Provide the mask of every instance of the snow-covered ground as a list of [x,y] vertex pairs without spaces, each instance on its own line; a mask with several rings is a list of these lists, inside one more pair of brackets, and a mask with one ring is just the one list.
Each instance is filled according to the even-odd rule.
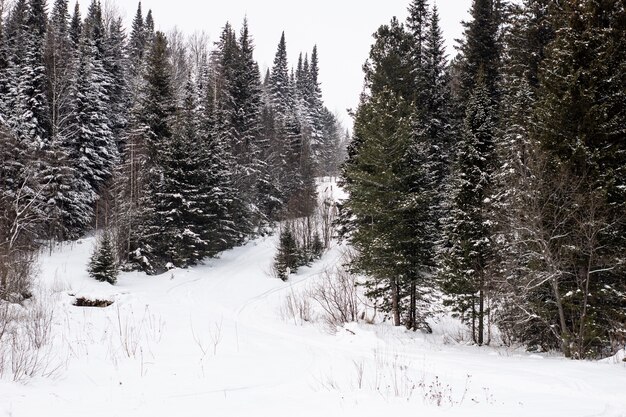
[[[51,348],[45,360],[50,376],[12,382],[8,373],[0,382],[0,416],[22,417],[121,416],[125,417],[194,416],[316,416],[383,416],[398,412],[418,416],[546,416],[557,417],[626,416],[626,364],[618,359],[600,362],[574,362],[552,355],[539,355],[503,348],[479,348],[456,342],[461,328],[447,319],[435,325],[433,335],[408,332],[382,324],[351,324],[331,335],[322,323],[294,323],[281,312],[287,295],[301,291],[319,278],[323,270],[338,264],[343,248],[336,246],[311,268],[303,268],[286,284],[270,275],[270,266],[276,250],[276,237],[261,238],[192,270],[176,270],[154,278],[137,273],[122,274],[116,287],[92,281],[84,271],[95,240],[89,239],[60,249],[42,259],[41,282],[55,304]],[[108,308],[84,308],[71,305],[78,296],[114,301]]]

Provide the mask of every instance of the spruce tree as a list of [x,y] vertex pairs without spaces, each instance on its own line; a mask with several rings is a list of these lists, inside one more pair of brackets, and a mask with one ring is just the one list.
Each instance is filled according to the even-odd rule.
[[616,68],[623,68],[626,58],[623,47],[625,39],[624,10],[611,2],[568,2],[556,6],[553,23],[557,28],[555,40],[549,45],[539,78],[541,85],[534,115],[536,122],[532,134],[546,158],[544,171],[537,173],[543,180],[543,195],[539,202],[546,210],[540,214],[543,226],[561,218],[547,247],[559,257],[553,257],[550,267],[560,271],[556,278],[549,281],[548,292],[553,308],[541,314],[566,355],[577,358],[611,355],[617,348],[614,343],[614,335],[623,333],[623,315],[624,269],[624,217],[626,202],[624,167],[625,141],[623,128],[624,122],[625,85],[623,77],[614,77]]
[[466,321],[471,324],[473,340],[480,345],[486,343],[486,320],[488,312],[489,268],[491,264],[493,247],[491,239],[492,227],[488,214],[491,210],[492,175],[496,166],[494,155],[495,143],[493,135],[495,124],[493,106],[486,83],[480,73],[476,89],[467,107],[462,139],[458,144],[457,162],[451,199],[447,208],[448,212],[444,220],[443,243],[440,250],[441,268],[439,276],[442,288],[448,297],[447,303]]
[[240,54],[237,67],[235,84],[236,88],[236,100],[240,107],[238,122],[239,137],[236,152],[238,165],[242,168],[241,189],[245,196],[244,201],[249,207],[253,207],[253,211],[250,215],[252,224],[257,227],[261,226],[264,222],[265,213],[261,211],[262,200],[267,197],[258,194],[259,184],[268,181],[263,172],[263,162],[261,158],[261,128],[262,106],[261,77],[258,65],[253,56],[254,52],[254,45],[249,30],[247,21],[245,19],[239,39],[239,48]]
[[288,67],[286,43],[284,32],[283,31],[276,53],[271,71],[269,81],[269,101],[278,120],[283,121],[287,115],[288,109],[292,107],[292,95],[290,91],[289,69]]
[[99,241],[91,258],[88,269],[89,275],[96,280],[103,282],[107,282],[113,285],[117,282],[118,273],[117,261],[116,261],[113,247],[112,240],[108,232],[105,232]]
[[69,14],[67,0],[57,0],[54,5],[47,33],[45,58],[48,83],[47,89],[48,99],[50,106],[51,136],[53,141],[58,140],[67,126],[68,110],[70,106],[71,89],[76,60],[70,37]]
[[512,338],[544,350],[559,348],[545,322],[532,312],[545,310],[545,296],[550,291],[543,286],[528,285],[527,279],[532,279],[531,265],[536,263],[535,253],[528,244],[528,234],[520,231],[530,226],[534,203],[539,200],[541,192],[542,171],[545,158],[531,134],[534,121],[533,115],[539,89],[539,68],[545,56],[546,47],[554,37],[554,28],[550,23],[549,0],[528,0],[522,5],[513,5],[509,14],[509,27],[505,37],[507,52],[503,59],[502,78],[501,130],[503,139],[498,145],[497,152],[501,162],[495,176],[497,193],[494,199],[494,208],[499,221],[493,239],[500,244],[499,257],[500,276],[497,284],[498,304],[495,312],[500,329]]
[[72,16],[70,24],[70,30],[69,28],[70,37],[74,50],[78,50],[80,45],[80,41],[82,34],[82,22],[79,4],[80,3],[76,2]]
[[139,67],[144,58],[144,55],[146,51],[146,41],[145,24],[143,16],[141,3],[139,1],[137,11],[133,20],[131,30],[130,38],[128,46],[130,60],[133,67]]
[[301,258],[297,243],[292,230],[287,226],[282,229],[280,233],[278,252],[274,260],[274,266],[277,276],[283,281],[287,281],[291,273],[295,273],[300,264]]
[[174,97],[171,85],[171,71],[168,59],[167,39],[162,32],[157,32],[148,57],[146,73],[146,90],[142,105],[140,118],[142,123],[146,128],[146,160],[147,177],[145,186],[147,190],[140,205],[142,209],[142,219],[135,231],[137,237],[132,239],[137,247],[132,250],[134,262],[148,273],[156,273],[165,270],[166,263],[171,262],[165,253],[168,243],[165,225],[167,213],[163,205],[170,203],[160,200],[157,196],[163,189],[163,168],[161,164],[161,158],[165,153],[172,140],[172,121],[175,111]]
[[8,124],[22,140],[26,141],[34,149],[40,149],[49,141],[50,131],[50,118],[47,97],[47,82],[44,58],[47,16],[44,2],[40,0],[19,0],[14,5],[9,16],[6,30],[7,66],[6,72],[4,77],[6,81],[5,110]]
[[497,36],[501,21],[501,3],[496,0],[474,0],[471,11],[473,19],[466,26],[464,42],[462,46],[461,85],[460,102],[466,113],[460,138],[455,145],[457,149],[455,172],[446,206],[448,211],[443,222],[444,233],[440,255],[442,288],[450,298],[448,302],[460,313],[462,318],[471,324],[474,342],[480,345],[488,342],[486,330],[493,274],[490,269],[495,262],[491,244],[491,238],[496,227],[492,204],[495,195],[494,182],[497,157],[495,150],[498,140],[497,126],[501,93],[498,88],[500,65],[500,47]]
[[171,139],[160,148],[159,162],[162,175],[162,181],[155,196],[157,202],[154,215],[161,223],[162,234],[159,238],[161,244],[159,250],[168,262],[178,267],[187,267],[196,264],[210,254],[211,242],[206,239],[207,231],[215,226],[214,217],[216,213],[209,210],[214,203],[211,184],[207,183],[210,178],[207,172],[210,168],[210,162],[202,147],[198,146],[200,141],[198,125],[198,117],[193,84],[189,79],[182,108],[178,109]]
[[398,250],[397,233],[401,231],[404,225],[400,220],[404,205],[403,183],[405,165],[403,160],[409,150],[411,141],[411,111],[408,103],[389,90],[383,90],[376,93],[359,107],[355,121],[355,136],[359,141],[359,149],[347,163],[344,169],[345,187],[350,196],[343,206],[344,213],[349,213],[351,223],[347,237],[358,252],[352,264],[353,269],[368,274],[367,293],[383,311],[390,313],[396,326],[402,323],[401,299],[402,281],[406,276],[402,265],[407,265],[403,252]]
[[215,95],[212,83],[208,75],[208,71],[204,69],[198,87],[198,117],[201,121],[198,133],[203,157],[206,161],[207,172],[204,181],[204,186],[210,195],[206,209],[211,217],[211,223],[204,231],[205,240],[209,241],[209,254],[213,256],[242,242],[245,237],[241,235],[241,229],[236,223],[239,219],[235,216],[241,212],[240,206],[241,200],[232,175],[228,145],[222,142],[221,137],[216,130],[216,120]]
[[104,65],[105,51],[104,46],[105,36],[100,6],[98,2],[94,1],[90,5],[84,28],[79,60],[74,87],[72,93],[71,113],[67,136],[67,146],[78,171],[90,185],[92,190],[91,195],[87,197],[93,202],[104,184],[112,175],[114,166],[118,158],[118,148],[111,130],[111,122],[109,118],[110,98],[108,91],[112,82]]

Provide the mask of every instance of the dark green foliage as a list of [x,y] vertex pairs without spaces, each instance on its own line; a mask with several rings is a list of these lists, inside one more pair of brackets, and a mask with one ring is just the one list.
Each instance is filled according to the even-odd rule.
[[496,166],[494,156],[494,136],[495,126],[493,104],[484,80],[479,79],[476,89],[467,107],[462,140],[458,144],[457,166],[447,216],[444,221],[444,233],[442,246],[440,250],[441,266],[440,276],[442,288],[450,298],[449,302],[464,320],[471,323],[475,342],[482,345],[485,341],[485,318],[487,314],[486,297],[488,282],[487,271],[492,258],[492,235],[493,221],[490,216],[491,210],[492,175]]
[[[350,196],[343,209],[350,213],[351,226],[347,237],[357,250],[358,254],[352,265],[354,269],[368,274],[372,278],[367,283],[368,295],[376,300],[383,310],[394,314],[395,325],[400,325],[400,306],[403,284],[423,278],[423,256],[429,249],[415,245],[414,239],[418,239],[432,232],[427,225],[421,223],[422,217],[417,213],[428,213],[428,197],[422,194],[418,183],[414,183],[412,189],[407,174],[420,176],[416,170],[421,168],[419,145],[412,141],[411,129],[412,123],[410,106],[389,90],[374,95],[359,107],[355,123],[355,137],[362,138],[358,152],[345,166],[346,189]],[[413,235],[416,225],[422,227],[419,234]]]
[[293,232],[290,227],[286,227],[281,230],[278,251],[274,261],[274,266],[277,275],[282,281],[287,281],[290,274],[296,272],[297,268],[301,265],[302,257]]
[[480,345],[489,343],[487,330],[489,313],[490,286],[494,278],[491,266],[494,262],[494,253],[491,241],[496,225],[493,214],[492,201],[496,192],[493,185],[497,161],[496,147],[498,142],[499,99],[502,93],[499,88],[501,45],[498,34],[502,23],[502,6],[500,0],[474,0],[471,11],[472,20],[466,24],[465,36],[458,65],[460,84],[457,96],[464,113],[464,121],[462,131],[456,144],[455,164],[445,203],[446,213],[442,222],[443,234],[439,252],[441,288],[448,296],[447,302],[471,325],[474,342]]
[[145,95],[139,117],[146,128],[146,140],[147,166],[148,172],[146,180],[147,192],[143,195],[142,208],[142,221],[135,232],[137,237],[131,240],[136,242],[137,247],[131,249],[132,253],[132,258],[137,265],[148,272],[154,273],[164,270],[166,264],[170,261],[162,249],[168,242],[163,240],[172,235],[165,235],[167,219],[160,217],[167,214],[162,205],[169,204],[157,198],[157,194],[162,192],[163,182],[163,169],[161,165],[161,157],[166,156],[166,151],[172,139],[172,120],[174,113],[174,99],[171,83],[171,71],[168,59],[167,39],[163,33],[158,32],[149,54],[147,62]]
[[310,261],[312,261],[316,259],[319,259],[323,254],[325,248],[321,238],[319,232],[314,233],[314,234],[310,249]]
[[79,4],[80,3],[76,2],[71,20],[70,27],[70,38],[73,47],[76,51],[79,47],[80,43],[80,39],[82,35],[82,24],[80,12]]
[[364,66],[366,84],[372,95],[379,93],[385,90],[389,90],[401,96],[406,100],[411,100],[415,93],[414,86],[406,80],[411,80],[414,69],[411,59],[411,38],[404,28],[404,25],[394,18],[389,25],[382,25],[374,35],[375,41],[371,48],[370,57]]
[[500,72],[501,43],[499,41],[499,31],[502,23],[502,0],[473,0],[471,11],[472,20],[466,24],[464,40],[461,49],[463,55],[461,77],[463,98],[467,102],[475,89],[478,82],[479,73],[483,74],[485,84],[490,97],[494,98],[498,95],[497,88]]
[[[553,256],[550,267],[559,271],[558,275],[544,284],[544,291],[555,304],[551,311],[540,310],[543,324],[558,330],[553,332],[556,341],[567,355],[577,358],[604,356],[618,348],[617,340],[623,335],[624,295],[626,291],[624,266],[624,230],[626,207],[624,164],[626,142],[623,128],[626,117],[624,110],[626,81],[621,70],[626,64],[626,55],[623,50],[626,41],[624,9],[613,2],[565,2],[551,19],[557,29],[555,39],[546,50],[546,58],[540,69],[538,99],[534,116],[535,126],[531,134],[546,162],[533,173],[543,179],[542,190],[534,204],[545,207],[541,214],[542,221],[552,232],[549,247]],[[534,276],[544,265],[540,263],[528,265]],[[527,251],[532,253],[537,248],[527,247]],[[534,303],[532,309],[540,309]]]
[[279,119],[284,119],[289,109],[293,107],[292,98],[290,91],[289,69],[288,68],[286,42],[285,35],[283,31],[278,47],[269,80],[269,96],[270,103],[275,112],[275,116]]
[[378,30],[365,69],[367,91],[356,114],[354,135],[344,170],[344,183],[350,197],[343,207],[343,233],[359,251],[352,267],[373,277],[367,283],[368,295],[393,316],[395,325],[405,324],[410,329],[427,328],[425,318],[429,294],[433,288],[431,278],[435,265],[433,261],[443,184],[448,174],[447,164],[452,126],[443,42],[436,10],[430,13],[426,2],[414,1],[409,10],[408,31],[395,19]]
[[105,232],[99,241],[89,263],[88,271],[90,276],[95,279],[102,282],[107,282],[113,285],[117,282],[118,272],[117,262],[114,255],[113,245],[109,233]]

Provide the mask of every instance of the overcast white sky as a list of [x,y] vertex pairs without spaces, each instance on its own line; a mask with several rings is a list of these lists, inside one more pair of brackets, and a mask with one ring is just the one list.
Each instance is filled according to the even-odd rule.
[[[299,51],[310,51],[317,43],[320,59],[320,78],[326,104],[331,111],[335,111],[347,125],[352,125],[344,109],[356,107],[362,87],[363,76],[361,68],[368,55],[373,34],[380,25],[386,23],[394,16],[404,21],[410,0],[323,0],[310,1],[280,0],[225,0],[217,1],[195,0],[142,0],[144,12],[152,8],[157,28],[166,32],[175,26],[185,32],[204,31],[215,41],[226,20],[238,28],[246,15],[256,46],[255,56],[262,70],[271,65],[281,33],[285,31],[290,64],[295,65]],[[466,19],[472,0],[438,0],[444,34],[448,40],[449,54],[453,54],[452,43],[454,38],[459,38],[462,32],[460,22]],[[137,0],[109,0],[117,4],[127,21],[131,20],[137,8]],[[83,12],[90,0],[80,0]]]

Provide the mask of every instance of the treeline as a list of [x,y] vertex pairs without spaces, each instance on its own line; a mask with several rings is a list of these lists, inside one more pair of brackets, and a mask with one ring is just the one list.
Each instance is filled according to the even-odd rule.
[[67,0],[56,0],[48,13],[46,0],[15,0],[7,11],[0,0],[0,243],[0,299],[26,293],[33,251],[43,243],[75,239],[94,229],[106,229],[112,240],[116,257],[123,267],[158,273],[172,266],[186,267],[243,242],[284,217],[310,214],[315,207],[315,176],[337,174],[346,135],[337,118],[323,105],[317,48],[301,57],[295,69],[289,66],[284,33],[272,67],[263,77],[254,58],[254,44],[246,21],[239,31],[226,23],[217,42],[210,44],[204,34],[185,37],[179,32],[157,33],[151,10],[144,16],[140,4],[128,34],[115,10],[93,0],[83,17],[77,3],[71,13]]
[[342,232],[359,251],[351,267],[368,275],[368,292],[381,308],[390,313],[396,325],[425,329],[433,297],[440,296],[470,327],[475,344],[489,344],[494,326],[506,342],[522,342],[532,349],[558,349],[571,358],[604,357],[623,347],[626,340],[626,26],[626,11],[621,1],[567,1],[525,0],[521,3],[496,0],[474,0],[457,57],[447,63],[437,9],[424,0],[412,0],[405,24],[395,19],[378,29],[365,70],[366,88],[355,116],[354,136],[343,175],[350,198],[342,208]]

